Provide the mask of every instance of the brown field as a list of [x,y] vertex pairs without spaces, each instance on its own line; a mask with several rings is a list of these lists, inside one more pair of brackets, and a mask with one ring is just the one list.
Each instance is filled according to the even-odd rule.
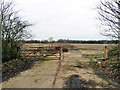
[[56,43],[50,44],[36,43],[28,43],[24,44],[24,47],[35,47],[46,46],[50,46],[48,45],[53,46],[51,45],[56,46],[61,46],[68,45],[72,45],[78,48],[87,48],[90,49],[88,48],[93,49],[102,49],[106,47],[104,46],[112,47],[110,46],[115,46],[115,44],[81,44],[67,43]]
[[80,48],[86,48],[90,49],[88,48],[93,49],[104,49],[106,45],[107,46],[110,46],[108,47],[116,45],[114,44],[70,44]]

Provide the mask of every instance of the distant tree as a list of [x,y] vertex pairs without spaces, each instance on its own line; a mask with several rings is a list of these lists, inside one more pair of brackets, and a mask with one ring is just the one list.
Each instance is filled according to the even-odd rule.
[[99,15],[99,19],[101,23],[101,25],[100,25],[103,30],[103,32],[101,32],[102,35],[114,38],[120,40],[120,1],[114,0],[102,0],[98,6],[97,7]]
[[3,62],[11,60],[17,58],[19,55],[19,50],[20,46],[19,45],[19,41],[22,40],[27,39],[31,37],[31,34],[25,29],[28,27],[32,25],[30,24],[26,21],[22,20],[23,19],[16,14],[19,12],[14,10],[14,5],[13,1],[8,1],[6,2],[3,0],[0,2],[0,26],[2,42],[2,58]]

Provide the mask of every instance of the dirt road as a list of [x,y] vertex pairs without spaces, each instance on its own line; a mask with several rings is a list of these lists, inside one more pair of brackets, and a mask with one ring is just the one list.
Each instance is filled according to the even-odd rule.
[[82,51],[72,51],[65,53],[64,58],[63,60],[62,58],[61,65],[59,60],[53,60],[41,61],[37,61],[33,67],[33,68],[26,71],[22,72],[18,75],[16,77],[12,78],[9,80],[2,83],[2,87],[5,88],[64,88],[80,88],[84,87],[91,88],[113,88],[116,86],[104,80],[96,75],[93,70],[89,67],[88,66],[89,59],[82,57],[82,54],[95,53],[97,53],[97,51],[87,51],[80,50]]
[[52,61],[37,61],[33,67],[31,67],[33,68],[26,71],[22,72],[18,75],[16,77],[12,78],[7,82],[8,81],[3,82],[2,85],[3,88],[48,88],[53,86],[53,82],[55,77],[57,66],[58,68],[58,60],[52,60],[54,61],[50,60]]

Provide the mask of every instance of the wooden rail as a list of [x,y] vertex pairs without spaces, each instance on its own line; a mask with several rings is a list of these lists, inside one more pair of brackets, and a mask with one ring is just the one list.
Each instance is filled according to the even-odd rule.
[[[65,49],[64,49],[60,47],[27,47],[23,49],[21,49],[21,54],[25,57],[23,58],[27,58],[30,57],[28,58],[33,57],[44,57],[42,58],[49,56],[54,56],[58,58],[60,60],[62,55],[65,55],[63,53],[63,52],[67,52],[69,50]],[[63,56],[63,57],[64,57],[65,56]]]

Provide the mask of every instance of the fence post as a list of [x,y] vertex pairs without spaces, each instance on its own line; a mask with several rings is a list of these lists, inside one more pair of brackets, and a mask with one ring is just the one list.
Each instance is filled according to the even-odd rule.
[[108,48],[109,47],[105,46],[105,51],[106,51],[105,55],[105,59],[108,59]]

